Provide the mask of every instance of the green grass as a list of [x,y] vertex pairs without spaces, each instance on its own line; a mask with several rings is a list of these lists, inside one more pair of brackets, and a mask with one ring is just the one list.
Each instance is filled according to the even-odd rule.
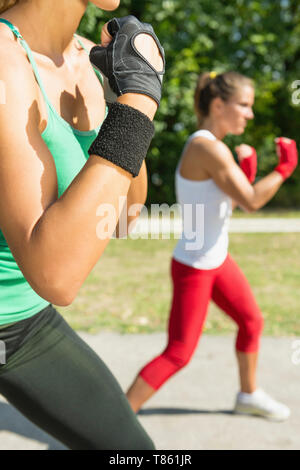
[[300,218],[300,211],[295,210],[283,209],[268,209],[257,211],[252,213],[248,213],[239,209],[240,208],[236,208],[233,212],[233,217],[236,218],[262,218],[260,217],[269,218]]
[[[171,285],[169,270],[171,255],[177,240],[129,240],[111,240],[104,254],[85,282],[72,306],[58,308],[74,329],[95,333],[103,329],[125,333],[145,333],[159,331],[165,331],[171,298]],[[300,298],[300,271],[299,267],[300,235],[295,233],[285,234],[230,234],[230,252],[247,276],[265,319],[264,335],[300,335],[300,318],[299,314]],[[204,331],[209,334],[225,334],[236,330],[235,324],[211,303]]]
[[[75,329],[94,333],[104,329],[124,333],[147,333],[157,331],[165,331],[171,298],[171,283],[169,273],[170,258],[177,240],[111,240],[104,254],[83,285],[76,299],[71,306],[57,308]],[[230,252],[247,276],[265,319],[264,334],[277,336],[284,335],[300,335],[299,307],[300,303],[300,271],[299,267],[300,235],[295,233],[285,234],[230,234]],[[218,308],[211,303],[204,331],[209,334],[223,334],[235,331],[236,327]]]
[[[252,213],[248,213],[244,211],[237,207],[233,212],[232,216],[235,218],[260,218],[264,217],[265,218],[300,218],[300,211],[293,209],[294,210],[288,209],[263,209]],[[174,211],[170,211],[170,216],[171,220],[174,216]],[[149,217],[151,214],[151,207],[149,207],[148,211]],[[160,218],[162,215],[160,212]],[[178,216],[177,212],[175,215]]]

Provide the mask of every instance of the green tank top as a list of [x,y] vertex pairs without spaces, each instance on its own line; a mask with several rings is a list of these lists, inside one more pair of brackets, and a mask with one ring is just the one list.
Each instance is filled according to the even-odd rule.
[[[57,113],[47,96],[32,53],[28,45],[14,25],[4,19],[0,18],[0,22],[5,23],[17,37],[20,43],[25,49],[46,103],[48,115],[47,126],[41,135],[52,155],[56,167],[58,186],[58,197],[60,197],[83,167],[89,157],[88,150],[98,133],[102,123],[95,129],[84,132],[75,129]],[[0,229],[0,325],[8,324],[31,317],[47,306],[49,302],[41,297],[33,290],[24,277],[15,260]],[[102,78],[98,71],[94,69],[99,79],[102,85]],[[82,47],[88,52],[78,37],[74,35]]]

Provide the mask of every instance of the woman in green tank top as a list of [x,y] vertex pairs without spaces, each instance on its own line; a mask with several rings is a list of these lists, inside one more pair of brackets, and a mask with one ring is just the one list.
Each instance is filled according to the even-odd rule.
[[[153,449],[153,443],[139,423],[119,385],[101,360],[75,333],[51,305],[70,305],[87,276],[103,252],[113,232],[103,241],[96,237],[97,209],[101,203],[111,204],[119,214],[119,199],[127,196],[128,204],[145,202],[146,194],[146,171],[144,162],[136,179],[124,169],[97,155],[89,155],[88,150],[97,137],[102,122],[107,115],[100,74],[95,74],[88,58],[88,50],[93,44],[76,36],[75,32],[88,4],[88,0],[0,0],[0,81],[5,84],[5,92],[0,107],[0,189],[0,339],[6,347],[6,363],[0,366],[0,393],[31,420],[71,449]],[[136,109],[139,115],[145,114],[152,120],[158,106],[153,100],[140,91],[138,95],[127,93],[116,99],[119,103]],[[93,5],[106,10],[115,10],[120,0],[92,0]],[[140,44],[141,50],[150,50],[155,61],[161,60],[153,40],[150,46],[149,38]],[[102,45],[106,47],[112,39],[105,25],[102,34]]]

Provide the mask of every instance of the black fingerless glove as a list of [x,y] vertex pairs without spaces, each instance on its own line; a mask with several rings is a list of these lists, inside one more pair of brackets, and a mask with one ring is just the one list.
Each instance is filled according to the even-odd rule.
[[[108,30],[113,39],[107,47],[95,46],[90,50],[90,61],[97,69],[107,77],[110,87],[117,96],[127,93],[135,93],[144,94],[154,99],[159,105],[161,96],[162,83],[163,75],[165,71],[165,62],[164,51],[151,25],[146,23],[143,23],[133,16],[128,16],[121,18],[114,18],[108,24]],[[156,43],[163,59],[163,71],[157,71],[143,56],[136,48],[134,44],[135,39],[138,35],[144,33],[152,36]]]

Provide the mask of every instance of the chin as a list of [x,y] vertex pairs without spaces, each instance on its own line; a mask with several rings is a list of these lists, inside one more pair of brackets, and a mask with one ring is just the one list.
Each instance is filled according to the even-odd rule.
[[111,4],[110,8],[107,8],[108,11],[112,11],[117,9],[118,8],[120,4],[120,0],[111,0],[109,3]]
[[106,11],[111,11],[115,10],[119,7],[120,3],[120,0],[100,0],[99,3],[99,8]]
[[243,134],[245,132],[245,128],[243,127],[239,127],[241,128],[237,128],[232,131],[231,134],[234,135],[238,136]]

